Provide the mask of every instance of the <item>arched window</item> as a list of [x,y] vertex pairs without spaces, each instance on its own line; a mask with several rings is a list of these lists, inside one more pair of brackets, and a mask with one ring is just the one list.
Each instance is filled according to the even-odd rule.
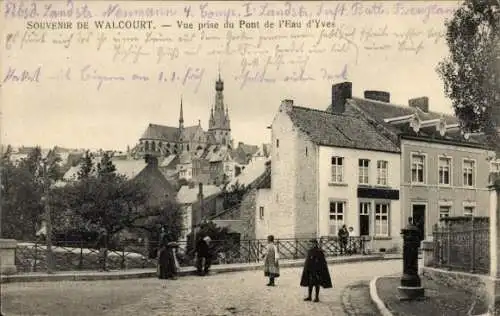
[[187,145],[187,151],[191,150],[190,149],[190,147],[188,143]]
[[151,145],[151,147],[152,151],[156,151],[156,143],[153,141]]
[[145,151],[149,151],[149,143],[147,140],[145,143],[144,149],[145,147]]

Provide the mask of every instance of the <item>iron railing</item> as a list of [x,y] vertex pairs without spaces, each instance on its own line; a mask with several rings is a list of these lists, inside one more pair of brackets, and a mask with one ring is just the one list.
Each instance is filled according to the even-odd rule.
[[433,231],[434,253],[434,267],[469,272],[473,273],[488,274],[490,270],[489,231],[489,226],[483,221],[479,222],[472,219],[465,222],[450,222],[440,225],[435,225]]
[[[253,239],[255,240],[213,240],[210,245],[213,260],[213,264],[249,263],[258,262],[262,260],[267,242],[266,240]],[[83,242],[60,242],[52,248],[56,271],[87,270],[97,270],[101,268],[100,253],[99,249],[85,247]],[[150,250],[145,243],[129,243],[118,249],[109,249],[107,252],[106,267],[111,270],[142,268],[156,268],[156,259],[149,256]],[[19,272],[43,272],[46,268],[46,256],[47,252],[45,244],[40,242],[18,243],[16,251],[16,264]],[[277,239],[275,243],[278,250],[280,259],[304,259],[310,246],[309,239]],[[181,240],[177,254],[181,266],[193,266],[195,257],[193,245]],[[319,242],[327,257],[342,255],[339,239],[322,237]],[[365,254],[364,240],[359,237],[349,237],[346,254]]]

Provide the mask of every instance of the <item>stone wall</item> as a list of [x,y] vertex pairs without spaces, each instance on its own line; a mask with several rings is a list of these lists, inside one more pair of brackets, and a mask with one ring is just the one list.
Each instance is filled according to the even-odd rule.
[[[422,267],[422,274],[426,277],[446,286],[464,289],[472,295],[481,299],[486,299],[488,296],[488,284],[492,281],[489,276],[474,274],[464,272],[450,271],[428,267]],[[497,288],[500,284],[500,282],[497,281]],[[424,288],[425,284],[423,284]]]
[[242,240],[255,239],[255,230],[256,208],[256,199],[257,189],[253,188],[246,194],[242,201],[240,205],[240,219],[245,223],[244,228],[245,226],[243,233],[241,237]]

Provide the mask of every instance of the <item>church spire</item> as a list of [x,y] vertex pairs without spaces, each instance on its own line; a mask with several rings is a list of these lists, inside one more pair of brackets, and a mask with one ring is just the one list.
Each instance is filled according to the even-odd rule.
[[183,99],[181,94],[180,109],[179,123],[179,127],[181,130],[184,126],[183,111]]

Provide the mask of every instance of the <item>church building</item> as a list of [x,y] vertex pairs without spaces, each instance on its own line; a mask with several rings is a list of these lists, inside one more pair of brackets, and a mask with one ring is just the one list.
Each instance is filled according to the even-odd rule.
[[154,124],[149,124],[139,141],[138,150],[141,156],[147,159],[154,157],[156,162],[162,168],[171,170],[177,174],[179,179],[209,184],[219,184],[231,179],[235,176],[235,162],[232,156],[234,151],[228,107],[224,102],[224,83],[219,75],[215,83],[215,97],[214,104],[211,108],[208,127],[208,131],[204,131],[199,120],[197,125],[184,126],[183,103],[181,97],[179,123],[178,127]]

